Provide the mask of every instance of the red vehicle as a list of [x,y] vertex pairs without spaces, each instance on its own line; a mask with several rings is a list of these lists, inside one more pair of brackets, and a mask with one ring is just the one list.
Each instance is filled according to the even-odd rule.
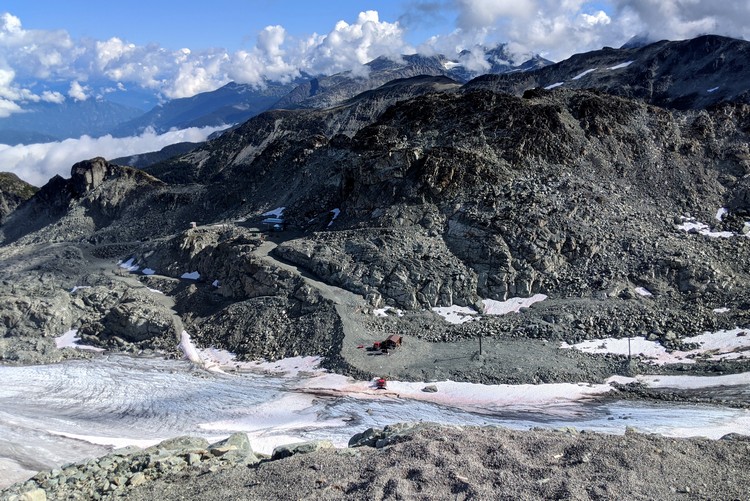
[[386,381],[385,379],[381,377],[382,378],[378,378],[375,383],[376,387],[376,389],[386,389]]

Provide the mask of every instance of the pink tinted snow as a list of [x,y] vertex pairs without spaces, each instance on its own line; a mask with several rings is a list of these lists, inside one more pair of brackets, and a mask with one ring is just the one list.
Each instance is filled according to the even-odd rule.
[[386,390],[378,390],[370,381],[358,381],[336,374],[324,374],[300,382],[296,388],[298,391],[320,395],[341,396],[345,395],[362,399],[395,398],[426,401],[441,405],[477,412],[490,412],[498,410],[523,410],[544,409],[545,413],[567,414],[565,406],[573,402],[609,392],[613,388],[608,384],[560,383],[556,384],[490,385],[449,381],[442,381],[430,383],[438,388],[437,392],[422,392],[427,383],[419,382],[388,381]]

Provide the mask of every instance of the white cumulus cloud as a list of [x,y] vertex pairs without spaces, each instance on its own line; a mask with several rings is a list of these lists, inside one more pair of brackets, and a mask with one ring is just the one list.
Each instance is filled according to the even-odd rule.
[[[448,0],[441,4],[443,9],[455,9],[458,27],[454,32],[435,36],[426,43],[437,51],[449,53],[451,49],[467,49],[476,44],[491,45],[498,42],[510,42],[528,52],[539,53],[553,60],[561,60],[575,53],[598,49],[604,46],[620,46],[633,36],[647,34],[652,39],[685,39],[709,33],[748,39],[750,35],[750,1],[717,2],[713,0],[558,0]],[[425,2],[421,3],[432,5],[437,2]],[[419,50],[428,50],[422,45]]]
[[88,93],[91,89],[89,87],[81,85],[78,81],[71,82],[70,88],[68,92],[68,96],[78,101],[85,101],[90,97]]
[[0,144],[0,163],[5,171],[13,172],[22,179],[36,186],[42,186],[55,175],[69,177],[72,165],[80,161],[99,156],[110,159],[159,150],[166,146],[181,142],[198,142],[205,141],[209,135],[221,129],[217,127],[208,127],[204,128],[194,128],[172,131],[162,134],[156,134],[150,130],[139,136],[123,138],[115,138],[109,135],[98,138],[83,136],[77,139],[69,139],[58,142],[11,146]]
[[14,102],[4,98],[0,98],[0,118],[4,118],[9,116],[13,113],[22,111],[19,105]]
[[712,1],[704,0],[612,0],[612,4],[616,7],[619,16],[636,26],[640,32],[647,33],[654,39],[685,39],[709,33],[746,39],[750,38],[750,2],[743,0]]
[[[292,37],[282,25],[269,25],[258,34],[253,47],[232,52],[224,49],[187,48],[171,51],[156,44],[138,45],[118,37],[103,40],[73,39],[65,30],[42,30],[26,29],[19,18],[8,12],[0,14],[0,97],[16,105],[3,104],[3,113],[20,112],[25,101],[60,100],[60,82],[70,86],[69,96],[78,99],[105,94],[107,88],[140,86],[152,90],[165,98],[189,97],[197,93],[213,90],[231,81],[260,85],[269,80],[288,82],[304,72],[314,75],[350,71],[357,75],[366,75],[366,63],[380,56],[396,59],[403,54],[418,51],[426,54],[443,53],[454,58],[461,50],[469,50],[464,63],[479,71],[488,66],[475,50],[476,46],[509,43],[517,54],[539,53],[553,60],[561,60],[575,53],[624,44],[631,36],[648,33],[652,39],[683,39],[706,33],[713,33],[744,38],[750,37],[750,5],[749,1],[678,0],[411,0],[403,5],[408,11],[398,18],[405,22],[383,20],[375,9],[362,12],[353,19],[340,20],[326,32]],[[449,32],[434,34],[415,48],[406,41],[408,27],[426,27],[418,18],[454,20]],[[58,82],[58,87],[44,87],[44,81]]]

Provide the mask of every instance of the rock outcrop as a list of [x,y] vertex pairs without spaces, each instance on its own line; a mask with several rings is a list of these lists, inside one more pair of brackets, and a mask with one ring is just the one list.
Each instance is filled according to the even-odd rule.
[[7,216],[17,207],[22,203],[32,197],[39,189],[21,180],[16,174],[4,172],[0,172],[0,225],[2,225]]

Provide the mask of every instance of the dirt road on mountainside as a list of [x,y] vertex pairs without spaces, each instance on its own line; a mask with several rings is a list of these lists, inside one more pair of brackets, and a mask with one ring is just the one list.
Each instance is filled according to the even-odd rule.
[[[277,247],[277,242],[266,240],[255,253],[270,264],[297,274],[325,298],[333,302],[341,321],[345,335],[340,355],[355,369],[378,377],[382,376],[390,379],[426,381],[447,379],[488,383],[519,383],[561,381],[600,381],[623,370],[622,361],[608,357],[587,355],[571,350],[560,349],[556,343],[540,340],[509,338],[482,339],[482,354],[479,353],[479,340],[464,340],[448,343],[433,343],[409,335],[409,331],[403,331],[403,322],[395,315],[378,318],[363,297],[335,286],[321,282],[307,272],[274,256],[273,250]],[[403,335],[403,346],[385,353],[367,350],[374,342],[382,340],[390,334]],[[445,321],[430,311],[404,313],[416,321],[428,324]]]

